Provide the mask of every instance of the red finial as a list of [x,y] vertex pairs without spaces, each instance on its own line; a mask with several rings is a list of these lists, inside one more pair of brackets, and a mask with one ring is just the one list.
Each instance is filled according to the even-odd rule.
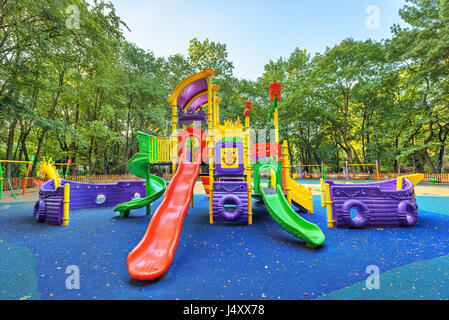
[[281,101],[281,84],[273,81],[273,83],[269,85],[270,101],[274,101],[273,100],[276,93],[277,99],[277,101]]
[[277,65],[275,65],[275,79],[274,79],[272,84],[269,85],[270,101],[272,102],[274,98],[275,94],[277,97],[277,101],[281,101],[281,84],[277,82],[278,75],[277,74]]
[[247,102],[246,103],[246,108],[244,112],[244,116],[247,117],[248,117],[249,113],[249,112],[251,109],[251,102],[249,101]]

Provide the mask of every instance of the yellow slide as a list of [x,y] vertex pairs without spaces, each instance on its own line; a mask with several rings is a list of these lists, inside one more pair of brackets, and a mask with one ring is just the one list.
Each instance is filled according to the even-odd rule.
[[289,187],[291,191],[291,200],[295,203],[306,209],[311,213],[313,213],[313,208],[312,191],[310,187],[310,189],[305,187],[289,177],[287,179],[288,188]]
[[397,190],[402,190],[403,184],[403,179],[406,178],[412,183],[414,187],[422,180],[424,179],[424,174],[411,174],[409,175],[401,176],[397,178]]

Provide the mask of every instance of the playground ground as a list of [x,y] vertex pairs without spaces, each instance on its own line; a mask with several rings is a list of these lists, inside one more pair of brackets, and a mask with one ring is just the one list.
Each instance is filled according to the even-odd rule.
[[[0,206],[0,299],[296,299],[449,299],[449,186],[418,185],[416,189],[419,208],[419,221],[413,228],[353,230],[327,228],[325,209],[320,206],[319,186],[316,181],[301,181],[313,189],[315,214],[303,216],[321,227],[326,237],[324,246],[314,251],[279,227],[270,216],[262,203],[253,201],[253,226],[209,225],[208,209],[209,203],[201,185],[197,184],[194,208],[188,211],[176,254],[171,267],[165,275],[153,282],[143,282],[130,279],[126,267],[126,259],[129,252],[139,242],[147,227],[150,219],[144,209],[136,210],[129,218],[121,219],[109,208],[71,211],[69,228],[35,223],[32,213],[34,202],[37,198],[37,189],[13,201],[6,192]],[[80,269],[80,289],[66,289],[66,270],[72,264]],[[376,265],[380,272],[380,288],[371,290],[366,288],[366,267]],[[153,208],[160,204],[158,199]]]

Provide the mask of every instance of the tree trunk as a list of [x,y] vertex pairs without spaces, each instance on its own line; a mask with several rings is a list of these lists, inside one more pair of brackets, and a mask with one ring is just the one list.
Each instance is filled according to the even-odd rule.
[[30,176],[34,176],[34,175],[40,154],[45,136],[46,132],[47,131],[43,129],[41,134],[39,138],[38,139],[38,143],[36,152],[35,156],[35,160],[32,167],[30,174]]
[[[423,150],[424,155],[427,162],[432,173],[436,173],[435,167],[431,158],[428,152],[428,148],[426,146]],[[426,145],[432,140],[434,133],[433,126],[433,122],[432,120],[429,124],[429,132],[430,132],[429,136],[424,142],[425,146]]]
[[[76,157],[77,145],[74,139],[72,137],[72,141],[70,146],[71,164],[72,162],[71,169],[71,175],[74,176],[76,175],[76,167],[77,169],[76,162]],[[78,127],[79,115],[79,102],[75,107],[75,118],[73,126],[74,126],[75,131],[76,131]]]
[[89,148],[88,152],[89,170],[89,175],[91,178],[92,174],[93,166],[92,158],[93,148],[94,138],[92,135]]
[[[48,115],[48,119],[52,120],[54,118],[54,114],[59,101],[60,94],[61,94],[64,82],[65,72],[65,70],[64,70],[60,72],[59,77],[58,89],[51,109],[50,110]],[[39,158],[43,142],[46,135],[48,129],[43,127],[41,135],[38,140],[38,145],[35,157],[35,160],[32,167],[30,174],[30,176],[34,176],[34,173],[36,168],[37,162]]]
[[[21,146],[21,140],[22,142],[24,132],[23,131],[23,127],[21,127],[20,130],[20,134],[16,144],[16,147],[14,151],[13,159],[16,160],[21,161],[22,156],[22,152],[20,150],[19,155],[17,158],[17,153],[19,150],[19,146]],[[20,171],[21,167],[20,165],[15,165],[14,167],[13,165],[12,174],[10,175],[17,177],[20,175]]]
[[[353,164],[353,160],[351,147],[345,136],[343,136],[344,148],[343,148],[347,155],[348,161],[349,164]],[[353,174],[355,173],[354,168],[354,166],[350,166],[350,169]]]
[[428,152],[428,150],[427,148],[423,148],[425,149],[423,150],[425,158],[428,164],[430,169],[433,174],[437,173],[435,169],[435,167],[430,156]]
[[444,126],[443,126],[439,124],[439,128],[440,128],[438,136],[440,143],[440,149],[438,153],[438,158],[437,171],[438,173],[442,173],[443,163],[443,159],[445,151],[445,143],[447,139],[449,131],[449,123]]
[[129,131],[130,127],[131,111],[131,106],[132,100],[131,100],[128,105],[127,120],[126,130],[125,141],[125,156],[124,154],[125,174],[129,173],[128,172],[128,166],[129,154],[128,156],[129,150]]
[[[17,124],[17,120],[13,120],[8,131],[7,151],[6,152],[6,160],[13,160],[12,157],[14,143],[14,139],[15,129]],[[7,178],[11,178],[12,168],[12,163],[6,163],[6,167],[5,176]]]
[[294,164],[294,162],[292,150],[291,146],[290,145],[289,136],[288,134],[286,135],[287,145],[290,147],[288,147],[290,162],[290,167],[293,168]]

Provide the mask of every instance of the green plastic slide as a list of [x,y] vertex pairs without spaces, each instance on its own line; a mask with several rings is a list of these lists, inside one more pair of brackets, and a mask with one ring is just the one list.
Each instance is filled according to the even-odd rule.
[[129,215],[130,211],[144,207],[148,207],[151,203],[155,201],[163,195],[165,191],[167,184],[165,180],[157,176],[149,174],[149,166],[150,162],[148,153],[136,153],[133,157],[128,164],[130,173],[139,177],[145,178],[146,182],[146,197],[138,199],[131,200],[130,202],[122,203],[115,207],[114,210],[120,212],[120,217],[125,217]]
[[294,236],[306,242],[306,245],[311,248],[315,248],[323,244],[325,240],[325,237],[321,229],[316,225],[300,217],[290,206],[286,198],[285,197],[281,186],[277,185],[276,192],[273,188],[269,190],[273,192],[266,191],[261,185],[260,192],[270,214],[277,223],[285,230]]

